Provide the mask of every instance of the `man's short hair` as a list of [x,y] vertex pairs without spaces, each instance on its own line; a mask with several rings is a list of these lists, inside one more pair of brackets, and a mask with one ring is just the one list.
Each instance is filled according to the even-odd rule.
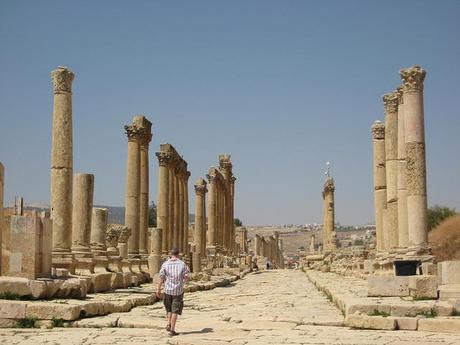
[[174,247],[170,250],[170,255],[177,256],[179,255],[179,251],[178,248]]

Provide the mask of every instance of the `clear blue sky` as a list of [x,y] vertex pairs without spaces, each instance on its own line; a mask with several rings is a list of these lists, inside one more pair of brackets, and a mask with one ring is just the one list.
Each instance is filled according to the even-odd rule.
[[95,203],[122,206],[124,198],[126,152],[127,141],[122,129],[135,114],[144,113],[154,124],[151,152],[151,198],[156,199],[157,162],[154,153],[162,142],[171,142],[189,163],[191,212],[194,208],[193,182],[215,164],[219,153],[231,153],[237,179],[236,216],[248,224],[321,222],[323,170],[326,161],[331,161],[336,184],[336,219],[343,224],[356,224],[373,221],[372,149],[370,127],[374,120],[383,118],[382,95],[399,85],[399,68],[418,64],[427,70],[425,97],[429,205],[440,204],[460,209],[460,1],[259,1],[0,1],[0,159],[6,167],[5,203],[11,205],[14,195],[24,196],[26,203],[48,203],[52,105],[50,71],[60,65],[69,66],[76,74],[73,86],[74,113],[74,171],[95,173]]

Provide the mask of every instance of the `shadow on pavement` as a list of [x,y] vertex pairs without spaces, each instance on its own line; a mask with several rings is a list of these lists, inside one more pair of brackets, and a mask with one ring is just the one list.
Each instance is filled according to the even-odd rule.
[[181,332],[178,334],[182,335],[197,334],[210,333],[214,332],[213,328],[204,328],[198,331]]

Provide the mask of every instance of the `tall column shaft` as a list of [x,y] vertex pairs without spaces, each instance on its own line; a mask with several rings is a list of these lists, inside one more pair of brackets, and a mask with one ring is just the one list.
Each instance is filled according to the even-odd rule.
[[404,115],[405,134],[406,170],[407,205],[408,227],[408,244],[418,246],[426,244],[428,228],[427,219],[426,165],[425,148],[424,114],[423,93],[423,84],[426,73],[420,66],[413,66],[413,67],[401,70],[400,73],[403,83]]
[[372,127],[373,145],[373,161],[374,183],[374,210],[376,230],[376,246],[378,251],[386,250],[384,237],[383,218],[383,210],[386,206],[386,179],[385,156],[385,124],[376,121]]
[[406,172],[406,163],[405,140],[404,110],[404,104],[402,87],[398,87],[397,91],[398,93],[398,131],[397,160],[398,164],[397,177],[397,188],[398,210],[398,243],[399,247],[407,247],[409,242],[408,231],[407,206]]
[[51,73],[54,91],[53,114],[52,137],[51,168],[51,217],[53,221],[53,252],[60,253],[70,252],[72,239],[72,197],[73,163],[72,118],[72,95],[71,88],[74,77],[74,73],[64,67],[60,67]]
[[[169,171],[170,170],[168,166],[172,156],[165,152],[157,152],[156,155],[158,159],[159,163],[158,186],[157,209],[157,228],[162,229],[162,242],[168,242],[165,240],[168,235],[167,231],[163,231],[163,229],[169,229],[169,214],[170,206],[169,197],[170,193],[169,188],[170,184]],[[166,243],[160,243],[162,252],[168,251]],[[154,232],[150,233],[154,235]]]
[[150,276],[152,277],[157,274],[158,274],[161,267],[162,244],[163,230],[160,228],[150,228],[151,234],[151,239],[150,254],[148,258]]
[[205,194],[207,190],[206,187],[206,182],[201,178],[196,181],[195,186],[195,204],[196,208],[195,213],[195,225],[194,242],[196,247],[195,251],[201,255],[203,252],[203,246],[205,246],[206,239],[204,235],[204,229],[206,220],[205,217]]
[[216,182],[213,176],[208,175],[209,184],[208,205],[208,236],[207,240],[209,246],[217,246],[217,229],[216,200],[217,195],[216,186]]
[[125,126],[126,133],[128,137],[127,173],[126,178],[125,205],[125,224],[131,231],[131,235],[128,240],[128,254],[135,255],[139,254],[139,236],[140,214],[140,161],[139,138],[141,133],[138,127],[133,125],[129,126]]
[[173,245],[174,241],[175,217],[175,195],[176,191],[175,186],[175,170],[174,165],[173,161],[169,168],[169,172],[168,176],[169,182],[169,215],[168,230],[164,233],[163,246],[162,248],[163,254],[167,254]]
[[398,162],[397,158],[398,148],[398,114],[397,110],[398,104],[398,96],[396,91],[383,96],[383,101],[385,108],[385,139],[386,173],[386,181],[387,187],[386,191],[387,197],[387,224],[389,232],[389,244],[390,248],[394,248],[398,246],[399,237],[398,230],[398,208],[397,191],[398,169]]
[[[206,257],[207,247],[207,242],[208,244],[207,237],[207,221],[206,202],[206,192],[201,201],[202,205],[203,214],[202,225],[202,235],[201,233],[202,241],[201,256],[202,258]],[[206,191],[207,193],[207,188]]]
[[187,171],[185,174],[183,183],[184,185],[184,202],[183,227],[183,231],[184,235],[183,236],[183,246],[184,254],[188,254],[189,252],[188,240],[189,232],[189,206],[188,185],[188,181],[190,174],[191,173]]
[[73,212],[72,219],[73,217],[72,236],[72,252],[90,252],[91,227],[92,223],[93,192],[94,190],[94,175],[90,174],[75,174],[73,188]]
[[139,234],[139,254],[147,254],[148,252],[147,236],[148,226],[149,197],[149,167],[148,148],[148,144],[140,144],[140,207]]
[[174,198],[174,224],[173,239],[172,246],[178,249],[179,249],[179,240],[180,234],[179,236],[181,220],[180,222],[181,213],[180,210],[181,209],[180,205],[179,190],[180,185],[179,180],[179,172],[176,168],[175,172],[174,191],[175,191]]
[[178,245],[180,253],[184,254],[184,245],[183,247],[184,239],[184,223],[185,201],[184,194],[185,190],[184,185],[184,181],[183,172],[181,172],[179,179],[179,232]]

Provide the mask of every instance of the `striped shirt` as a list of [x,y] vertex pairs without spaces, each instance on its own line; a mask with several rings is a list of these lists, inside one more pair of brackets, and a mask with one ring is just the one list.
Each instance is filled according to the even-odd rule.
[[169,295],[177,296],[183,294],[184,291],[183,286],[186,280],[188,279],[189,269],[186,264],[182,261],[178,259],[169,259],[163,263],[159,272],[160,278],[165,279],[164,292]]

